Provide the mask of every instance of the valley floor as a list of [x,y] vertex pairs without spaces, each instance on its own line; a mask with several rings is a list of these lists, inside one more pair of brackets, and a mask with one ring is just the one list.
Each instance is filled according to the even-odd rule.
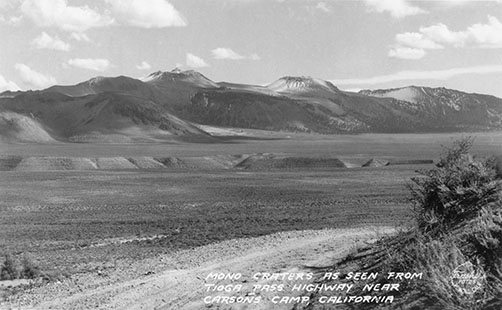
[[[185,170],[139,169],[76,171],[0,171],[0,253],[12,253],[17,259],[27,255],[43,270],[62,274],[58,281],[32,287],[15,294],[0,287],[0,299],[4,294],[8,301],[0,305],[0,309],[26,305],[56,309],[83,309],[96,306],[106,309],[150,309],[153,305],[171,309],[181,307],[197,310],[204,294],[201,277],[210,272],[241,272],[248,284],[250,272],[271,272],[303,269],[303,265],[325,264],[327,257],[337,258],[354,248],[358,241],[370,238],[376,231],[387,232],[389,228],[408,224],[410,213],[406,185],[419,169],[430,168],[431,164],[347,168],[251,170],[233,169]],[[359,163],[373,158],[396,159],[436,159],[443,146],[462,135],[370,135],[348,136],[280,135],[249,139],[231,137],[223,144],[192,144],[186,143],[135,145],[57,144],[52,145],[0,144],[0,156],[74,156],[78,157],[137,156],[202,156],[267,152],[291,154],[297,156],[328,156]],[[476,140],[473,152],[482,155],[502,153],[502,133],[481,133]],[[270,300],[272,293],[262,292],[263,299]],[[224,305],[213,305],[213,309],[227,309]]]

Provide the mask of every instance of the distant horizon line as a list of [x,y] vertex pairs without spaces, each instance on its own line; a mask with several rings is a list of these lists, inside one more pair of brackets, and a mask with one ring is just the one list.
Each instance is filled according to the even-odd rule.
[[[227,83],[239,85],[266,87],[279,80],[290,77],[295,78],[316,79],[331,83],[336,87],[345,92],[359,92],[363,90],[387,90],[400,89],[412,87],[421,88],[443,88],[462,92],[470,94],[479,94],[493,96],[498,98],[502,98],[496,95],[492,94],[476,92],[470,92],[454,88],[442,86],[426,86],[418,84],[409,84],[405,86],[398,86],[378,87],[377,84],[385,84],[395,82],[411,81],[415,80],[444,81],[459,75],[474,74],[486,74],[502,72],[502,65],[496,65],[488,66],[484,66],[464,67],[441,70],[425,71],[401,71],[391,74],[358,79],[325,79],[307,75],[284,75],[270,82],[262,84],[242,83],[231,82],[227,80],[215,81],[208,77],[203,73],[195,68],[182,69],[177,65],[171,71],[155,70],[145,76],[139,77],[133,77],[122,74],[112,76],[100,75],[95,76],[81,82],[74,84],[61,84],[57,83],[48,87],[40,89],[30,89],[6,90],[0,93],[15,92],[43,91],[55,86],[73,86],[99,78],[111,78],[126,77],[142,81],[146,78],[157,73],[166,73],[179,74],[187,72],[195,72],[200,74],[209,80],[217,84],[223,83]],[[356,87],[360,85],[363,87]]]

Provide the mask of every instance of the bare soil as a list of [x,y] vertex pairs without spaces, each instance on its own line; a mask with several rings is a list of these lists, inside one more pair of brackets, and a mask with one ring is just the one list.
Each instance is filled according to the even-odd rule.
[[[201,309],[291,309],[292,304],[276,304],[270,299],[274,296],[294,296],[304,293],[300,291],[290,292],[291,286],[296,283],[307,284],[314,280],[305,280],[299,281],[255,279],[252,276],[259,272],[299,274],[313,272],[310,268],[329,265],[334,260],[347,254],[365,241],[376,238],[393,230],[387,227],[368,227],[363,229],[338,229],[283,232],[255,238],[235,239],[137,261],[129,265],[117,261],[114,267],[103,271],[75,275],[64,281],[30,289],[12,299],[1,307],[7,308],[9,304],[40,309]],[[256,304],[242,304],[208,303],[204,301],[206,296],[261,296],[261,301]],[[207,292],[206,283],[221,285],[242,284],[243,288],[238,292]],[[255,284],[284,284],[287,291],[280,292],[262,291],[253,289]],[[211,273],[239,273],[243,276],[238,280],[213,280],[206,277]]]

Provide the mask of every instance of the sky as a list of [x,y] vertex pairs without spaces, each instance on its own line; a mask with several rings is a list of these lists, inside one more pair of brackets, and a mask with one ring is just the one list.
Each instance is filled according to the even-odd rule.
[[126,76],[141,78],[155,71],[170,71],[175,68],[197,70],[213,80],[265,85],[283,76],[310,76],[330,81],[343,90],[390,88],[412,85],[451,88],[469,92],[484,93],[502,97],[502,0],[480,1],[455,0],[441,1],[371,0],[348,1],[318,0],[0,0],[0,91],[42,89],[55,84],[72,85],[97,76]]

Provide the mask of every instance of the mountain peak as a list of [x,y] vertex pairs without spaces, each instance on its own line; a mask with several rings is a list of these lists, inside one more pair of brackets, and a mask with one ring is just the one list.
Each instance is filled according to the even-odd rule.
[[311,82],[315,79],[310,76],[284,76],[280,78],[279,79],[279,80],[283,80],[293,82]]
[[146,77],[142,79],[143,82],[161,85],[161,84],[166,83],[189,83],[195,86],[203,88],[219,88],[220,86],[200,73],[196,71],[192,70],[187,70],[183,71],[178,68],[176,68],[169,72],[167,71],[157,71],[152,73]]
[[148,75],[145,79],[153,79],[172,78],[178,76],[203,76],[202,74],[194,70],[181,70],[181,69],[177,67],[170,71],[161,71],[159,70],[152,73]]
[[102,83],[106,78],[103,76],[97,76],[88,80],[88,84],[92,85]]
[[[374,97],[383,97],[392,98],[401,101],[412,103],[415,105],[424,105],[428,107],[434,107],[439,106],[451,108],[456,111],[460,111],[474,97],[469,97],[469,94],[464,92],[443,87],[425,87],[412,85],[404,87],[387,89],[365,90],[360,91],[361,94]],[[475,96],[477,94],[470,94]]]
[[277,92],[307,92],[315,90],[328,90],[336,92],[339,92],[338,88],[337,88],[331,83],[327,81],[315,78],[308,76],[285,76],[280,78],[276,81],[268,85],[267,88],[271,89]]

